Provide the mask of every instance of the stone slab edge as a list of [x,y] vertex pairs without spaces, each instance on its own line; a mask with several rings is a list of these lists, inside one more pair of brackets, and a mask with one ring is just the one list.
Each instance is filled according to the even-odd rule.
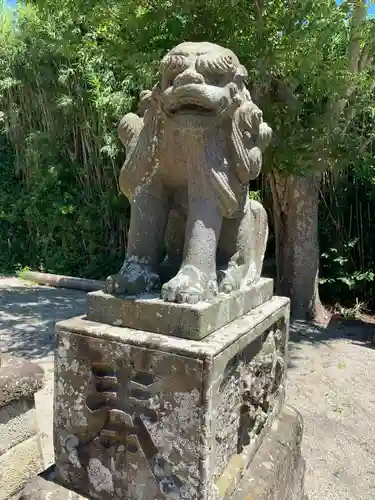
[[184,339],[145,331],[113,326],[89,321],[83,316],[61,321],[56,324],[57,333],[68,333],[92,337],[167,352],[171,352],[185,356],[203,359],[215,356],[242,337],[245,343],[249,343],[275,322],[280,317],[289,315],[289,308],[290,300],[285,297],[275,297],[241,317],[216,331],[200,341]]
[[34,401],[29,398],[25,399],[20,399],[0,408],[0,456],[5,453],[11,448],[26,440],[37,433],[37,428],[36,413]]
[[4,454],[0,456],[0,500],[5,500],[14,495],[22,489],[26,481],[42,471],[44,467],[41,450],[39,436],[37,435],[26,440],[9,450]]
[[196,340],[202,339],[214,331],[228,324],[232,321],[271,299],[273,292],[273,280],[269,278],[261,278],[256,284],[229,294],[220,294],[211,301],[194,304],[180,304],[163,301],[157,294],[152,294],[123,298],[107,294],[101,291],[92,292],[87,295],[88,312],[87,320],[111,325],[126,327],[157,333]]
[[39,476],[37,476],[28,481],[22,493],[19,497],[19,500],[85,500],[86,498],[75,492]]
[[30,398],[43,387],[44,371],[40,366],[24,359],[5,355],[1,355],[0,360],[0,408],[9,404],[14,400]]
[[304,489],[305,462],[301,454],[301,443],[303,432],[303,424],[301,414],[291,406],[285,406],[280,414],[279,418],[275,421],[242,479],[233,493],[229,496],[224,496],[224,500],[247,500],[251,499],[268,500],[307,500]]

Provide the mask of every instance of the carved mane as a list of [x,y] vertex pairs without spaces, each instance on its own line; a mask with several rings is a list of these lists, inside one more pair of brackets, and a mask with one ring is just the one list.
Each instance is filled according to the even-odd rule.
[[262,154],[272,137],[272,129],[263,121],[262,112],[252,101],[249,93],[245,86],[242,91],[243,98],[242,102],[234,111],[230,125],[231,129],[228,147],[227,161],[224,165],[218,153],[220,148],[219,144],[209,146],[212,153],[212,162],[210,170],[211,176],[211,183],[218,194],[223,212],[228,217],[235,216],[236,212],[241,210],[247,199],[247,192],[249,181],[256,178],[260,174],[262,166]]

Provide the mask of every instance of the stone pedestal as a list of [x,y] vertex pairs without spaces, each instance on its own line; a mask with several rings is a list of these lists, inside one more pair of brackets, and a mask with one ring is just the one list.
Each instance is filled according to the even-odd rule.
[[0,359],[0,486],[0,500],[4,500],[12,497],[21,491],[26,481],[43,470],[43,462],[39,435],[37,430],[34,395],[43,386],[43,371],[39,366],[24,360],[2,355]]
[[275,297],[198,341],[92,322],[82,317],[58,323],[58,346],[56,355],[55,420],[55,450],[58,483],[91,498],[102,499],[127,498],[133,500],[174,498],[207,500],[217,498],[230,498],[283,404],[288,329],[289,303],[287,299]]
[[[184,312],[188,307],[175,305],[169,308],[153,297],[143,297],[128,301],[99,293],[89,294],[89,302],[98,304],[100,318],[112,318],[111,325],[92,320],[94,315],[92,305],[88,317],[74,318],[57,324],[58,343],[55,356],[54,444],[56,461],[53,481],[33,480],[24,491],[24,499],[70,498],[146,500],[166,499],[199,500],[243,500],[251,498],[269,500],[302,500],[304,463],[300,455],[301,422],[296,412],[283,408],[286,375],[289,314],[289,299],[268,296],[269,279],[258,285],[266,295],[265,301],[252,308],[240,317],[231,318],[230,298],[223,297],[216,303],[201,304],[198,316],[191,315],[198,306],[192,306],[186,316],[189,326],[195,322],[194,340],[140,329],[146,320],[139,313],[149,311],[160,320],[158,328],[180,324],[180,332],[185,333]],[[208,334],[204,318],[213,318],[212,309],[218,305],[229,312],[223,326]],[[134,328],[113,325],[116,316],[133,324]],[[250,304],[252,298],[246,297],[240,302]]]

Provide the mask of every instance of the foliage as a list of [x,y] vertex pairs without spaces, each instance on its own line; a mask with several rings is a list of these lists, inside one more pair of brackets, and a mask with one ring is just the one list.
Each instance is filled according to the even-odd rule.
[[320,241],[322,250],[321,269],[321,285],[322,297],[331,303],[338,301],[346,305],[351,305],[358,297],[365,301],[367,305],[373,309],[375,305],[374,283],[375,277],[375,255],[373,251],[375,244],[375,221],[373,215],[375,208],[375,182],[374,171],[370,166],[373,162],[368,158],[369,165],[365,166],[366,155],[361,162],[341,173],[334,183],[330,180],[331,174],[326,175],[324,187],[321,194],[320,217]]
[[321,274],[320,283],[324,285],[334,285],[326,288],[331,288],[330,297],[343,300],[348,295],[347,291],[357,291],[367,282],[373,282],[375,274],[370,271],[357,271],[353,265],[353,260],[350,251],[359,241],[356,239],[342,245],[343,254],[338,249],[333,247],[329,248],[327,252],[323,252],[321,256],[323,260],[323,265],[321,268]]
[[102,64],[87,58],[76,59],[74,39],[69,47],[58,32],[58,23],[49,16],[44,16],[35,7],[27,6],[19,12],[17,31],[7,23],[2,24],[2,35],[8,42],[0,45],[0,89],[2,93],[1,107],[3,120],[4,144],[1,165],[3,181],[1,187],[1,223],[4,228],[0,235],[1,268],[13,268],[17,263],[55,272],[103,277],[110,268],[117,267],[122,257],[127,228],[128,203],[118,191],[117,178],[121,157],[115,137],[116,123],[123,109],[131,104],[130,89],[134,81],[115,78],[112,71],[102,72]]

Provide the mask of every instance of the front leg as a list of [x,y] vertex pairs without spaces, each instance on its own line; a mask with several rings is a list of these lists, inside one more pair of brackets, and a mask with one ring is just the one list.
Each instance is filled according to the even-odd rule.
[[165,236],[166,254],[165,258],[160,267],[160,275],[162,283],[169,281],[178,271],[180,269],[183,258],[183,254],[185,238],[186,221],[186,217],[181,208],[172,208],[169,213],[168,222]]
[[222,215],[214,194],[209,190],[204,190],[201,183],[196,182],[189,186],[189,202],[188,215],[185,234],[185,241],[182,265],[177,275],[162,287],[162,299],[172,302],[182,302],[193,303],[211,298],[217,294],[216,263],[216,250],[222,222]]
[[124,264],[116,275],[108,277],[104,289],[107,293],[122,294],[128,294],[132,295],[151,291],[160,287],[160,281],[158,270],[163,251],[163,241],[166,227],[169,208],[168,199],[161,183],[155,182],[149,186],[142,188],[134,197],[132,201],[130,224],[126,256]]

